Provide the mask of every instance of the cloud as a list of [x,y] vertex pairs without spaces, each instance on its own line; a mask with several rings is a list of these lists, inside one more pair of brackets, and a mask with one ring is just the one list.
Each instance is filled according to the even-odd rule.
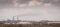
[[[21,17],[18,17],[22,20],[38,20],[36,21],[43,20],[60,20],[60,16],[59,18],[60,14],[60,9],[56,8],[58,7],[53,6],[52,7],[53,3],[43,3],[43,1],[39,2],[40,1],[32,1],[32,0],[27,2],[27,4],[25,0],[25,4],[23,1],[23,0],[22,1],[23,3],[19,2],[19,3],[15,0],[11,2],[14,4],[11,4],[15,6],[13,7],[18,7],[19,6],[20,7],[31,6],[35,6],[39,5],[37,6],[43,5],[43,6],[38,8],[36,7],[32,8],[34,7],[30,8],[6,8],[0,9],[1,11],[0,12],[0,16],[6,18],[4,19],[10,18],[8,19],[12,19],[13,16],[21,15]],[[10,1],[9,3],[11,3]],[[6,1],[5,0],[5,2],[6,2]],[[44,2],[45,2],[45,1],[44,0]],[[8,2],[7,1],[7,3],[8,3]],[[3,4],[4,4],[4,3],[3,2]],[[21,4],[20,5],[20,3],[21,3]],[[44,8],[44,6],[45,6],[45,7]],[[49,6],[49,7],[48,8],[48,6]],[[23,16],[23,17],[22,18],[22,16]],[[24,17],[25,16],[27,17]]]
[[37,21],[44,20],[59,20],[60,19],[59,15],[60,17],[60,10],[58,8],[54,7],[48,7],[50,8],[44,7],[46,8],[43,7],[41,8],[33,8],[35,9],[31,8],[25,8],[27,9],[21,8],[17,8],[13,9],[13,8],[8,9],[6,8],[5,10],[5,8],[1,10],[0,14],[2,14],[0,16],[3,17],[5,17],[7,20],[7,18],[12,19],[13,16],[19,16],[19,19],[22,20],[33,20]]

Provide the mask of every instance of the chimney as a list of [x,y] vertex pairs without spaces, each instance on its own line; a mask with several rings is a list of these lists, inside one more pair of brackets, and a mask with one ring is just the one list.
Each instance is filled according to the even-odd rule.
[[14,15],[12,20],[14,21]]
[[19,19],[17,15],[17,17],[17,22]]

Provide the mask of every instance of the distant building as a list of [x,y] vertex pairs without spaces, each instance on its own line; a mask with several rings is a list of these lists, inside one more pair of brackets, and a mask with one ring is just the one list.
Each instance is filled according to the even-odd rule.
[[32,22],[17,22],[19,23],[15,23],[18,24],[32,24]]
[[49,21],[48,24],[54,24],[52,23],[56,24],[59,24],[60,22],[60,21]]

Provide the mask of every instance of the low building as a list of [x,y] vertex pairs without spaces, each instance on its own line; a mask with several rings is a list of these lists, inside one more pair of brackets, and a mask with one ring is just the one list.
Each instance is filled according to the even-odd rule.
[[32,22],[18,22],[15,24],[32,24]]

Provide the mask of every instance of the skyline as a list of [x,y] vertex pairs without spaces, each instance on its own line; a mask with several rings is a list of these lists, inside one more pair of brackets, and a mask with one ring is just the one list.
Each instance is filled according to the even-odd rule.
[[[8,8],[4,9],[0,9],[1,10],[0,13],[0,18],[7,19],[11,19],[12,21],[13,16],[19,16],[19,19],[22,20],[33,20],[37,21],[44,20],[59,20],[60,19],[59,15],[60,17],[60,10],[56,7],[48,7],[50,8],[46,7],[45,8],[41,7],[43,8],[25,8],[27,9],[21,8],[22,9],[16,8],[18,9],[14,8],[16,9],[10,8],[12,9]],[[16,19],[16,18],[15,17],[15,19]]]

